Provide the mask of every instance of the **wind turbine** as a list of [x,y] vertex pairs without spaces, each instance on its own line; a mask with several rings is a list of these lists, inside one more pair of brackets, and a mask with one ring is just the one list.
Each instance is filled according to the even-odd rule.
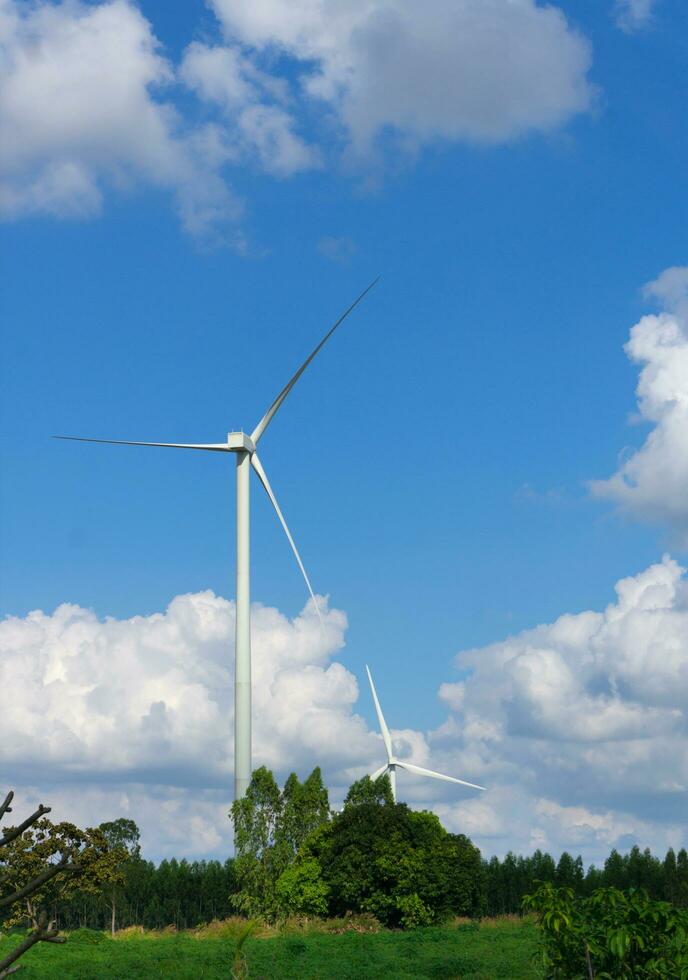
[[186,444],[99,439],[69,436],[56,436],[55,438],[98,443],[187,449],[236,453],[237,494],[235,663],[234,776],[235,799],[241,798],[247,790],[252,772],[251,733],[251,665],[250,631],[249,534],[249,475],[252,468],[266,491],[289,542],[321,622],[320,610],[303,563],[256,451],[257,444],[287,396],[307,367],[339,326],[378,281],[376,278],[343,313],[277,396],[249,436],[241,430],[228,433],[227,442],[208,444]]
[[387,772],[389,775],[393,798],[396,804],[396,768],[402,769],[416,774],[463,785],[475,789],[484,790],[484,787],[460,779],[435,772],[398,759],[394,756],[391,736],[383,715],[369,668],[366,664],[366,669],[371,689],[376,712],[388,759],[387,763],[372,774],[371,779],[375,780]]

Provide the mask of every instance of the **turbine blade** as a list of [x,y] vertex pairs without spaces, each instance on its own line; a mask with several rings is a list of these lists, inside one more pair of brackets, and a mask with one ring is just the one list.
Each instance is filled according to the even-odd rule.
[[251,435],[253,442],[257,444],[263,433],[287,396],[305,370],[337,328],[359,303],[378,281],[380,277],[376,277],[346,310],[334,324],[287,384],[280,392]]
[[52,438],[73,441],[81,441],[95,443],[158,447],[191,449],[213,451],[230,451],[226,443],[222,444],[183,444],[151,442],[129,441],[106,439],[98,439],[57,435]]
[[370,671],[366,664],[366,669],[371,689],[375,707],[383,739],[389,760],[392,758],[392,741],[391,736],[386,724],[376,692]]
[[375,781],[387,772],[388,767],[387,763],[373,773],[370,777],[371,781]]
[[269,483],[267,476],[255,451],[251,456],[251,464],[264,488],[273,506],[288,539],[297,562],[301,571],[314,604],[321,626],[324,631],[324,625],[317,601],[309,579],[302,561],[286,522]]
[[413,773],[459,784],[472,788],[481,790],[485,790],[485,787],[475,784],[453,777],[442,774],[402,761],[397,760],[396,765]]

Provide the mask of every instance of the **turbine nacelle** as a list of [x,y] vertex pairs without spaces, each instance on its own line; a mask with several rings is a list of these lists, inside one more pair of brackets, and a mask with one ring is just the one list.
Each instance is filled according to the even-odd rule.
[[227,447],[228,451],[235,452],[248,451],[251,455],[256,451],[256,447],[252,438],[242,431],[228,432],[227,439]]

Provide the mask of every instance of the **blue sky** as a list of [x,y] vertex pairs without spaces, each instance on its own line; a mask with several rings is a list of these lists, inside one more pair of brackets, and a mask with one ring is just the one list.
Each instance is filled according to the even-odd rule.
[[[70,144],[48,135],[50,110],[17,115],[30,102],[31,87],[0,118],[17,151],[4,170],[2,428],[2,613],[23,620],[32,609],[51,613],[65,601],[118,620],[162,612],[175,596],[207,590],[233,598],[233,472],[225,457],[54,442],[55,433],[152,440],[220,441],[231,428],[252,428],[289,376],[342,309],[378,273],[382,280],[303,376],[263,440],[262,459],[317,591],[347,615],[346,647],[337,658],[362,684],[363,664],[373,665],[389,723],[427,732],[441,727],[448,711],[437,690],[468,675],[453,659],[460,650],[491,644],[567,613],[604,609],[614,598],[614,584],[660,560],[664,551],[684,559],[683,523],[592,496],[586,481],[609,478],[650,434],[654,420],[631,426],[639,368],[623,352],[632,324],[664,307],[641,289],[667,268],[686,264],[685,31],[678,2],[561,4],[556,36],[582,60],[572,65],[578,105],[565,94],[552,122],[537,117],[551,65],[539,67],[514,113],[521,121],[480,136],[480,87],[495,69],[487,60],[471,77],[442,77],[413,116],[396,76],[382,96],[355,53],[348,68],[360,89],[327,101],[303,97],[303,76],[319,64],[341,86],[324,31],[304,19],[305,47],[282,26],[280,2],[263,3],[268,33],[230,3],[26,5],[5,40],[12,54],[60,36],[62,17],[83,24],[100,8],[114,13],[101,30],[146,24],[175,80],[142,83],[139,95],[178,114],[177,141],[212,123],[229,139],[241,116],[198,94],[212,76],[190,66],[189,45],[242,53],[244,78],[288,86],[293,94],[279,104],[301,144],[268,150],[242,145],[211,166],[206,143],[196,172],[181,178],[160,161],[174,141],[162,139],[144,160],[140,147],[155,135],[146,123],[103,143],[80,96],[62,129],[83,127]],[[268,502],[253,486],[252,588],[254,600],[297,618],[306,599],[299,573]],[[45,190],[47,167],[67,161],[79,169],[78,190]],[[215,221],[180,221],[180,197],[192,193],[195,220],[212,188]],[[418,32],[414,50],[431,76],[433,11],[426,10],[428,50]],[[107,120],[111,79],[104,66],[93,118]],[[354,710],[374,729],[373,710],[365,689]],[[54,57],[78,74],[76,54],[56,43]],[[481,28],[475,5],[467,1],[465,31]],[[477,93],[464,118],[456,107],[473,84]],[[11,58],[13,94],[25,77]],[[537,19],[543,8],[524,0],[520,8]],[[319,761],[308,751],[284,767]],[[547,41],[533,35],[533,60]],[[530,59],[526,26],[521,57]]]

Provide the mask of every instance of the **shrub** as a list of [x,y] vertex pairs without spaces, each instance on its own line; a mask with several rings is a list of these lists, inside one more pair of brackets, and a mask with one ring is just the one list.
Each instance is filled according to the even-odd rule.
[[322,880],[329,888],[329,914],[335,916],[350,912],[370,912],[384,925],[391,927],[411,927],[437,923],[454,914],[473,915],[479,910],[482,873],[479,851],[465,836],[448,834],[434,814],[411,811],[405,804],[359,798],[349,799],[342,812],[308,838],[296,862],[315,858],[321,869]]
[[524,908],[535,912],[542,934],[540,956],[548,976],[556,978],[614,978],[620,980],[638,980],[642,978],[688,980],[688,912],[674,907],[670,903],[650,900],[645,889],[634,889],[624,892],[616,888],[602,888],[595,890],[589,898],[575,898],[571,887],[556,887],[551,883],[543,883],[534,894],[524,897]]
[[285,916],[303,916],[326,917],[328,907],[328,887],[322,879],[320,866],[316,858],[307,858],[287,868],[278,879],[276,886],[276,901],[281,914]]

